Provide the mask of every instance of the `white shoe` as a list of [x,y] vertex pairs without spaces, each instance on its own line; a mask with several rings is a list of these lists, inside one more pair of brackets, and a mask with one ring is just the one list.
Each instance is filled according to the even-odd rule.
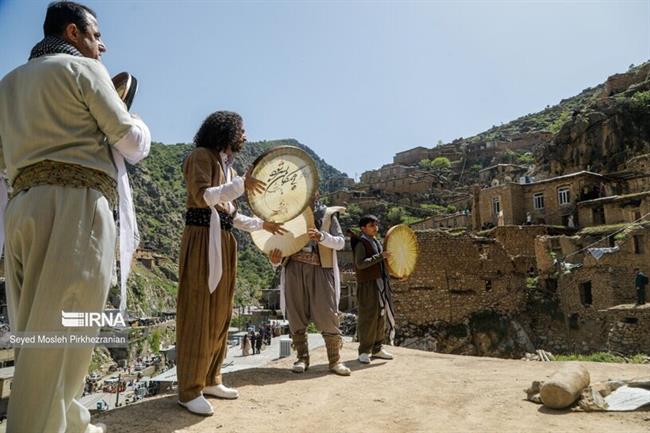
[[203,390],[203,394],[208,395],[219,398],[226,399],[236,399],[239,397],[239,393],[236,389],[227,387],[222,384],[218,384],[220,385],[206,386]]
[[206,416],[210,416],[214,414],[213,408],[209,401],[204,398],[202,394],[191,401],[185,402],[178,401],[178,404],[182,406],[192,413],[199,415]]
[[363,364],[368,364],[371,362],[370,357],[370,355],[366,353],[363,353],[358,356],[358,361]]
[[307,369],[308,368],[306,362],[305,362],[301,360],[294,363],[292,367],[292,371],[296,373],[304,373]]
[[338,375],[345,376],[350,376],[351,374],[351,370],[346,366],[342,363],[339,362],[332,367],[331,366],[330,370]]
[[105,433],[107,432],[107,428],[105,424],[101,423],[96,423],[98,424],[88,424],[85,433]]
[[394,356],[388,352],[386,352],[383,348],[378,352],[373,354],[372,357],[375,358],[387,360],[390,360],[394,359]]

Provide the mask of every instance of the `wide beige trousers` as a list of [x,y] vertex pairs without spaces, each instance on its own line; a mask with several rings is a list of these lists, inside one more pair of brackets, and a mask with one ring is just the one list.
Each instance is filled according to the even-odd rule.
[[[72,328],[62,328],[61,311],[82,312],[103,312],[110,284],[115,247],[116,229],[111,210],[105,197],[93,189],[45,185],[34,187],[20,193],[9,202],[5,214],[5,263],[7,298],[11,332],[41,333],[46,332],[69,333]],[[89,412],[75,399],[81,392],[92,354],[93,347],[69,345],[40,348],[23,348],[16,351],[16,364],[8,411],[7,433],[84,433],[91,418]],[[100,329],[90,330],[96,334]]]

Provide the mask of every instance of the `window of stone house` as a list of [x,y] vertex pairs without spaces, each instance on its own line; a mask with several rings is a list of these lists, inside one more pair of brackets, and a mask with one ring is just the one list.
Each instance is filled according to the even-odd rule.
[[534,209],[538,209],[539,210],[544,209],[544,194],[542,193],[535,193],[533,196],[533,201]]
[[608,246],[613,248],[614,247],[616,246],[616,240],[614,236],[609,236],[608,239]]
[[500,202],[500,197],[498,196],[492,198],[492,206],[493,214],[497,217],[501,209]]
[[560,239],[556,237],[552,237],[550,243],[552,252],[553,252],[558,255],[562,255],[562,247],[560,241]]
[[591,281],[587,281],[580,284],[579,289],[580,299],[582,306],[591,306],[593,302],[592,291],[592,285]]
[[627,317],[622,320],[622,323],[631,324],[638,324],[638,318]]
[[560,205],[566,205],[570,204],[570,189],[567,187],[560,187],[558,190],[558,201]]
[[492,280],[485,280],[485,291],[488,292],[492,290]]
[[555,279],[550,278],[545,280],[546,290],[552,293],[555,293],[557,290],[557,280]]
[[643,254],[644,252],[643,237],[642,235],[636,235],[634,236],[633,237],[634,249],[634,253],[637,254]]
[[633,221],[637,221],[641,219],[641,211],[639,209],[635,209],[633,213]]
[[601,205],[592,209],[592,214],[593,224],[596,225],[601,225],[605,224],[605,216],[604,209]]
[[579,329],[579,314],[575,313],[574,313],[569,316],[569,328],[574,330]]

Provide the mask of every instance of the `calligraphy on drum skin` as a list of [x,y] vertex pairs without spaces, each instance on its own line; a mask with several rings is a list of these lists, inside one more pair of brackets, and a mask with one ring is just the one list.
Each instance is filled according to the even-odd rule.
[[297,181],[301,173],[307,166],[303,165],[291,171],[291,167],[285,166],[285,161],[281,161],[276,169],[270,173],[266,181],[267,185],[265,192],[271,194],[280,193],[278,194],[283,195],[285,191],[285,186],[290,187],[291,192],[297,188]]

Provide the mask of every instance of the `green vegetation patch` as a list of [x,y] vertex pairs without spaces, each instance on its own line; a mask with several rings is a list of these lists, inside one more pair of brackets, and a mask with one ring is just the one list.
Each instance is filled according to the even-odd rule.
[[648,362],[648,356],[644,354],[637,354],[630,357],[626,357],[609,352],[598,352],[591,354],[579,354],[555,355],[555,361],[570,361],[593,362],[616,363],[647,364]]

